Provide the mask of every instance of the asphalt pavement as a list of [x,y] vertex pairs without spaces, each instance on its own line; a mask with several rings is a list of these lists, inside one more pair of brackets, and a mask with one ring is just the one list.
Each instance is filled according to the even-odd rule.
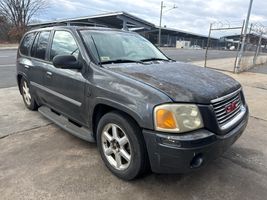
[[4,88],[11,87],[16,85],[16,77],[15,79],[16,73],[16,65],[15,67],[16,59],[16,55],[17,51],[14,49],[4,49],[6,50],[0,49],[0,88]]
[[[205,54],[206,50],[204,49],[199,50],[189,49],[183,49],[167,48],[163,48],[162,51],[169,57],[175,60],[184,62],[188,62],[201,61],[205,59]],[[232,58],[236,57],[236,51],[232,51],[214,50],[209,50],[208,53],[208,59],[215,59],[228,58]]]

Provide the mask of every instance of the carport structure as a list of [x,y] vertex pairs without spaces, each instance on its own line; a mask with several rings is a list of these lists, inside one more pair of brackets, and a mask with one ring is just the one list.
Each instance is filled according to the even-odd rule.
[[[253,44],[257,45],[261,36],[261,44],[265,51],[267,50],[267,37],[266,35],[262,35],[262,37],[260,34],[256,33],[250,33],[246,35],[247,39],[247,43]],[[232,39],[234,41],[239,42],[241,37],[240,35],[230,35],[225,37],[227,39]]]
[[[162,27],[161,30],[161,42],[163,46],[174,47],[176,46],[176,41],[188,41],[193,45],[197,45],[203,48],[207,47],[207,43],[208,37],[204,35],[192,33],[187,31],[172,28]],[[151,41],[152,43],[156,44],[158,41],[158,37],[159,27],[155,26],[149,30],[144,30],[146,29],[136,31]],[[210,38],[210,42],[213,43],[218,41],[218,39],[216,38]]]
[[[104,27],[114,28],[133,31],[137,32],[145,37],[149,40],[154,44],[157,44],[159,28],[154,24],[145,20],[123,11],[117,12],[111,12],[88,16],[68,19],[64,19],[46,22],[29,24],[28,26],[30,29],[50,26],[67,25],[97,26]],[[172,46],[172,47],[176,46],[176,41],[179,40],[186,41],[190,41],[191,45],[198,45],[202,47],[202,48],[206,47],[207,43],[208,37],[206,36],[177,29],[163,27],[161,29],[162,45],[167,46]],[[213,38],[217,41],[219,39]]]
[[62,25],[75,25],[94,26],[107,27],[121,29],[127,30],[131,29],[134,30],[141,29],[150,30],[152,26],[153,28],[155,24],[153,24],[126,12],[121,11],[119,12],[114,12],[106,13],[95,15],[90,16],[59,20],[47,22],[30,24],[28,27],[32,28],[36,28],[49,26]]

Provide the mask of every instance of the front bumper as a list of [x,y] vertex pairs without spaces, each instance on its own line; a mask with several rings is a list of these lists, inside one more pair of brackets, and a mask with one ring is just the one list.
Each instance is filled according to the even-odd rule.
[[205,129],[202,129],[181,135],[177,135],[147,130],[143,130],[143,134],[145,139],[146,144],[150,162],[152,171],[158,173],[186,173],[197,169],[206,165],[209,161],[213,160],[218,157],[228,149],[240,136],[243,132],[246,127],[248,120],[248,110],[242,120],[238,125],[225,135],[217,135]]

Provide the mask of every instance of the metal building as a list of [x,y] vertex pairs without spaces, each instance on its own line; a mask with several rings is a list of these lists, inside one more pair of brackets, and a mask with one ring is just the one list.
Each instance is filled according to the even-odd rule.
[[[139,33],[155,44],[157,44],[158,38],[158,27],[154,24],[133,15],[126,12],[121,11],[119,12],[115,12],[105,13],[101,14],[75,18],[58,20],[46,22],[29,24],[29,28],[34,28],[50,26],[61,25],[73,25],[96,26],[101,26],[120,29],[135,31]],[[162,46],[168,46],[175,47],[177,41],[188,41],[191,46],[199,46],[205,48],[207,44],[208,37],[200,34],[169,28],[163,27],[161,32],[161,36]],[[213,40],[217,40],[215,37]]]

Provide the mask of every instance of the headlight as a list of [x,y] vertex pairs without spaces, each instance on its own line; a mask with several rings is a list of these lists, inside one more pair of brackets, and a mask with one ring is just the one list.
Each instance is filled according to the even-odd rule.
[[154,112],[154,119],[155,129],[159,131],[170,132],[179,133],[186,132],[201,128],[203,127],[203,123],[201,115],[197,106],[193,104],[166,104],[155,107]]

